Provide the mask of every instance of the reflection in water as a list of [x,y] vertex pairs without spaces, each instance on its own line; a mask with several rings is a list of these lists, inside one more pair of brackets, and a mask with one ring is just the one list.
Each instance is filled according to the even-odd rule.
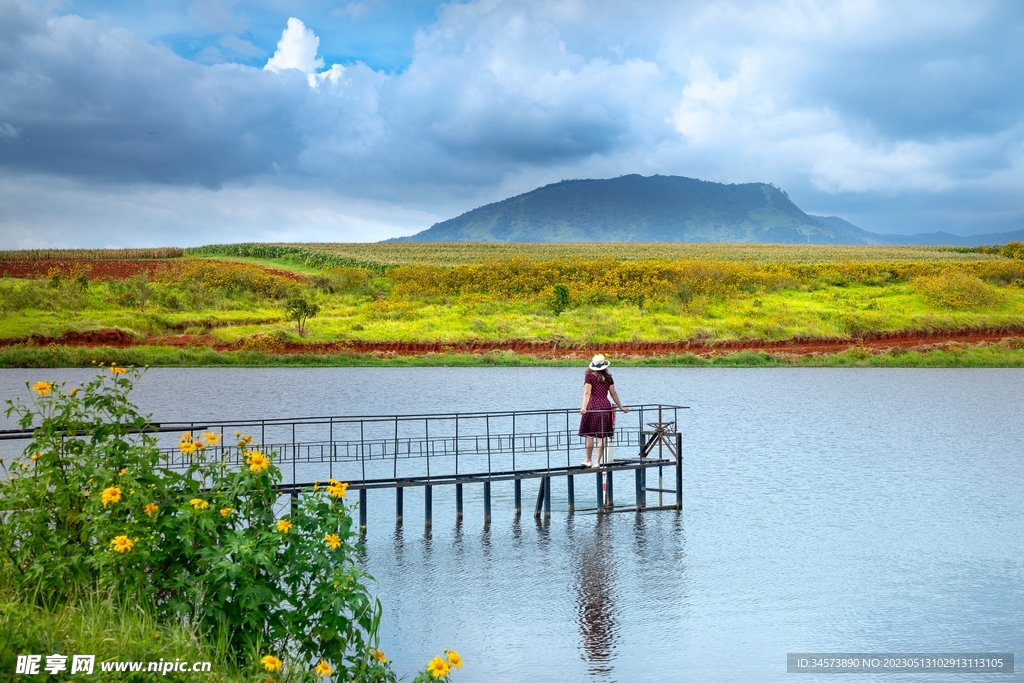
[[618,626],[614,598],[615,572],[609,520],[604,516],[599,516],[592,535],[586,534],[577,538],[576,559],[578,574],[576,602],[577,620],[581,638],[580,643],[582,659],[587,662],[590,675],[595,678],[609,678],[613,670],[612,661],[618,634]]

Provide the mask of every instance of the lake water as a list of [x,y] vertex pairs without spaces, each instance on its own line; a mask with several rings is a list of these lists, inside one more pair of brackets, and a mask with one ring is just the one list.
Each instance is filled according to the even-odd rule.
[[[393,492],[370,491],[367,561],[385,607],[383,645],[400,673],[409,675],[446,647],[460,651],[467,665],[454,675],[457,682],[544,681],[783,681],[806,676],[786,673],[786,652],[1024,652],[1024,372],[1017,370],[851,369],[623,369],[614,372],[619,393],[627,403],[672,403],[691,406],[681,419],[685,437],[684,510],[606,515],[566,514],[564,480],[556,480],[550,522],[512,517],[512,483],[495,484],[492,524],[484,529],[480,487],[466,486],[466,519],[455,525],[453,487],[435,487],[433,528],[427,535],[422,524],[422,492],[406,491],[404,528],[395,529]],[[252,417],[560,408],[578,405],[583,371],[564,369],[151,369],[136,388],[135,401],[159,420],[239,419]],[[77,382],[92,376],[89,370],[2,370],[0,396],[26,395],[23,380],[62,378]],[[1015,674],[942,674],[941,681],[1023,681],[1020,664]],[[923,681],[933,675],[846,675],[842,681]],[[537,492],[524,485],[524,505]]]

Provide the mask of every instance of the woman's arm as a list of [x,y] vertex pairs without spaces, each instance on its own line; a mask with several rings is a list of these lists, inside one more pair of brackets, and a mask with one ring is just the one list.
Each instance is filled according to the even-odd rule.
[[586,414],[590,399],[591,395],[591,386],[588,382],[584,385],[584,389],[582,401],[582,405],[580,410],[581,414]]
[[629,412],[629,408],[623,406],[615,389],[614,385],[609,386],[609,392],[611,396],[620,409],[624,412]]

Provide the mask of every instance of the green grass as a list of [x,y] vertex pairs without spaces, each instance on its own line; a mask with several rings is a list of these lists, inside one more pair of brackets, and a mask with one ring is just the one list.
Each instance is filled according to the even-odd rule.
[[476,301],[379,303],[352,296],[323,297],[321,313],[307,324],[308,335],[299,337],[279,306],[267,301],[230,309],[193,312],[152,310],[145,313],[100,303],[76,312],[37,310],[14,313],[0,318],[0,338],[21,338],[31,335],[54,338],[67,331],[83,332],[112,328],[128,331],[141,340],[147,337],[184,334],[207,335],[226,343],[259,335],[290,342],[375,341],[433,341],[454,342],[524,340],[565,343],[570,345],[627,342],[757,340],[772,341],[801,336],[830,338],[856,336],[867,332],[1024,326],[1024,289],[1007,288],[1002,302],[972,310],[941,309],[931,305],[908,284],[883,287],[857,286],[806,291],[792,289],[730,297],[706,297],[644,309],[627,304],[576,307],[555,316],[543,302]]
[[[240,671],[230,660],[230,654],[214,640],[195,633],[182,624],[160,624],[143,608],[129,599],[117,600],[98,592],[83,595],[69,602],[42,608],[7,589],[0,589],[0,672],[14,674],[16,656],[20,654],[41,654],[44,667],[46,655],[65,654],[69,670],[72,654],[94,654],[96,658],[92,679],[122,681],[201,681],[231,683],[263,680],[265,675]],[[163,675],[148,672],[132,673],[101,673],[101,661],[174,661],[179,658],[191,662],[210,661],[211,673],[170,673]],[[81,676],[68,677],[66,670],[60,680],[79,680]],[[54,679],[42,674],[48,680]]]

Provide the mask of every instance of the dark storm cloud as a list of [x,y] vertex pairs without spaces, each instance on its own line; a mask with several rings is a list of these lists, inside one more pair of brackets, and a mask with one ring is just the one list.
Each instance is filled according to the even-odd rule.
[[239,65],[200,66],[123,30],[102,28],[95,23],[73,16],[48,19],[16,2],[4,1],[0,9],[0,94],[0,121],[17,133],[0,146],[0,163],[7,169],[50,173],[87,179],[217,186],[226,181],[270,172],[274,166],[289,167],[302,150],[303,140],[293,121],[309,87],[299,73],[290,78]]
[[908,35],[904,39],[867,49],[863,46],[845,45],[828,59],[822,61],[820,73],[814,73],[801,85],[804,91],[853,116],[860,116],[885,136],[927,139],[996,132],[1018,123],[1024,108],[1024,88],[1019,87],[1019,78],[1024,68],[1024,4],[1012,3],[990,6],[980,2],[972,11],[964,12],[960,22]]

